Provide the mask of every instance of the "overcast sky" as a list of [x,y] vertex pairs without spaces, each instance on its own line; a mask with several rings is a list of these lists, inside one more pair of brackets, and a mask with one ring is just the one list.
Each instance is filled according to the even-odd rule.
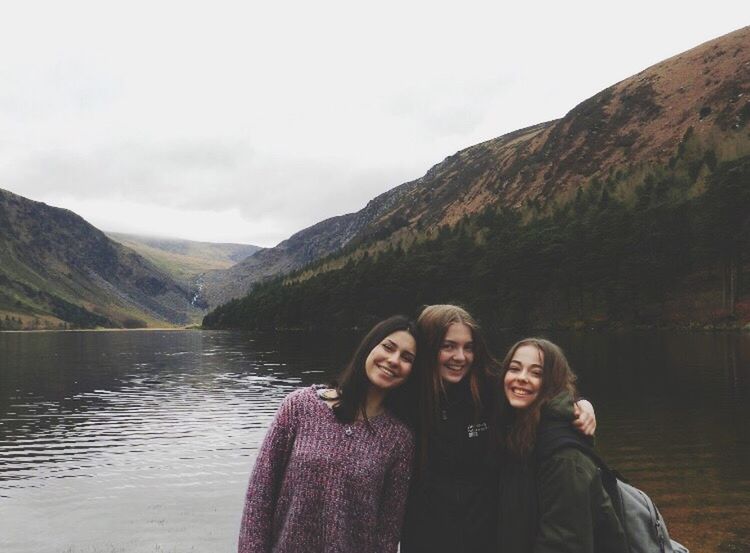
[[560,117],[594,93],[661,60],[750,23],[750,2],[717,0],[709,2],[662,1],[436,2],[330,0],[206,2],[30,0],[3,4],[0,14],[0,187],[29,198],[73,210],[101,229],[211,241],[239,242],[271,246],[299,230],[330,216],[359,210],[375,195],[423,175],[431,166],[466,146],[536,123]]

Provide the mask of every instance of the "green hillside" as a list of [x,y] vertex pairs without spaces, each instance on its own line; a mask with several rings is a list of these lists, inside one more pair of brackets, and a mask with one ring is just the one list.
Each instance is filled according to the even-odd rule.
[[393,313],[414,313],[425,303],[458,302],[472,309],[489,327],[584,327],[656,325],[683,326],[740,326],[750,321],[750,296],[743,286],[750,268],[750,156],[718,163],[712,150],[701,150],[687,137],[669,165],[650,171],[635,188],[620,186],[633,176],[613,173],[606,181],[595,180],[566,202],[531,203],[519,210],[490,206],[482,213],[441,229],[433,238],[420,237],[407,245],[392,246],[377,253],[352,256],[343,267],[298,280],[301,272],[260,285],[244,298],[219,307],[203,319],[206,328],[342,327],[361,326]]
[[258,251],[260,247],[252,245],[227,243],[215,243],[153,237],[119,233],[107,232],[108,236],[114,240],[135,251],[178,281],[187,286],[193,286],[197,277],[207,271],[227,269]]
[[195,320],[202,312],[192,304],[194,291],[181,285],[135,252],[109,239],[100,231],[72,212],[30,200],[0,189],[0,329],[69,328],[172,326],[186,324]]
[[[750,320],[746,281],[750,219],[748,160],[750,156],[750,27],[744,27],[663,61],[605,89],[575,106],[562,118],[525,128],[463,149],[430,168],[423,177],[401,185],[376,198],[356,214],[342,216],[346,225],[311,227],[297,234],[312,243],[340,244],[298,265],[287,264],[289,274],[271,273],[259,258],[231,269],[248,294],[214,294],[213,298],[236,298],[205,316],[203,325],[213,328],[356,326],[395,312],[414,313],[422,304],[459,301],[480,315],[486,324],[505,327],[655,325],[743,326]],[[284,258],[285,252],[268,250],[262,258]],[[341,238],[343,226],[351,230]]]

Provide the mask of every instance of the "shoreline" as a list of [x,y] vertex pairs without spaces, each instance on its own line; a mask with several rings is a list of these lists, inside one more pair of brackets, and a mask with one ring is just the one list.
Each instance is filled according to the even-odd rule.
[[[692,322],[684,324],[643,324],[595,323],[578,321],[572,324],[552,324],[541,326],[531,326],[526,330],[544,332],[552,331],[595,332],[675,331],[684,332],[750,332],[750,322],[738,321],[730,323],[706,323]],[[303,328],[297,327],[266,329],[227,328],[205,328],[198,324],[193,324],[180,327],[111,328],[65,329],[0,329],[0,333],[50,333],[73,332],[122,332],[189,331],[229,331],[252,332],[302,332],[357,331],[363,328],[356,326],[342,329],[338,328],[320,327]],[[518,329],[500,327],[491,330],[504,332]]]
[[136,328],[105,328],[83,329],[40,329],[0,330],[0,334],[5,333],[60,333],[83,332],[142,332],[165,331],[182,331],[205,330],[199,327],[192,326],[188,327],[158,327]]
[[[531,326],[525,330],[536,332],[562,331],[573,332],[633,332],[654,331],[697,332],[703,333],[714,332],[741,332],[750,332],[750,323],[739,323],[735,325],[709,324],[695,324],[686,325],[563,325]],[[195,330],[234,332],[290,332],[309,333],[348,331],[362,331],[364,327],[356,327],[340,328],[314,327],[309,328],[289,327],[281,327],[270,329],[224,328],[209,328],[197,327]],[[520,329],[506,327],[487,327],[488,332],[513,332]]]

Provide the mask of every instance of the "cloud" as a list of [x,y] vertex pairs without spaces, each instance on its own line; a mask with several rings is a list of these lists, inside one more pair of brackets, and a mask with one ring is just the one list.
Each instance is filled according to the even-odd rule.
[[[205,240],[210,235],[223,241],[244,241],[266,246],[274,245],[302,228],[334,215],[360,210],[373,196],[399,183],[400,170],[388,170],[378,166],[370,169],[347,166],[343,160],[294,158],[260,154],[239,143],[190,143],[147,147],[133,144],[87,153],[64,151],[39,152],[4,167],[5,182],[3,186],[26,196],[69,208],[106,230],[175,236],[179,232],[198,240],[202,227]],[[189,224],[180,223],[180,212]],[[152,217],[143,217],[143,213],[152,213]]]
[[274,216],[249,219],[242,216],[237,208],[232,208],[215,211],[180,209],[149,203],[140,203],[136,201],[103,199],[84,199],[62,196],[52,199],[49,203],[58,207],[64,207],[73,211],[101,230],[171,238],[178,238],[202,241],[242,243],[266,246],[276,245],[278,237],[287,231]]
[[463,80],[459,74],[445,75],[439,87],[435,90],[435,82],[416,81],[405,85],[389,103],[388,107],[394,117],[411,119],[429,134],[466,136],[472,133],[488,116],[491,108],[503,95],[508,86],[508,78],[489,76],[473,79]]
[[127,144],[91,152],[56,150],[33,152],[20,159],[5,160],[3,169],[7,183],[39,196],[63,188],[78,196],[96,198],[114,196],[168,204],[178,207],[214,209],[220,205],[230,205],[239,197],[270,199],[283,197],[287,190],[294,194],[310,189],[319,195],[328,196],[326,189],[331,186],[338,189],[333,195],[338,195],[366,174],[382,174],[381,165],[376,163],[371,171],[346,164],[346,160],[260,154],[241,144],[227,142],[153,145]]
[[173,3],[159,0],[119,3],[72,0],[63,3],[32,0],[7,7],[0,24],[0,186],[33,199],[61,204],[99,222],[136,220],[143,233],[215,236],[221,226],[232,230],[239,241],[270,245],[323,218],[360,209],[375,195],[425,173],[429,167],[464,147],[534,123],[558,117],[593,93],[659,60],[737,27],[737,16],[729,1],[717,0],[709,12],[693,13],[677,2],[632,2],[616,14],[588,1],[573,5],[556,2],[509,5],[472,0],[462,3],[384,0],[376,5],[329,0],[276,3],[217,1]]

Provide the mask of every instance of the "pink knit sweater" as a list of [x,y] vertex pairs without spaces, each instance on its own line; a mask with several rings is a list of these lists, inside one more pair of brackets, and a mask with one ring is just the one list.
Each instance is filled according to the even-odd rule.
[[341,424],[326,403],[319,398],[314,387],[295,391],[285,398],[265,438],[250,478],[239,538],[239,553],[334,553],[387,553],[396,551],[402,523],[414,449],[413,436],[406,426],[387,413],[370,420],[370,427],[363,421]]

